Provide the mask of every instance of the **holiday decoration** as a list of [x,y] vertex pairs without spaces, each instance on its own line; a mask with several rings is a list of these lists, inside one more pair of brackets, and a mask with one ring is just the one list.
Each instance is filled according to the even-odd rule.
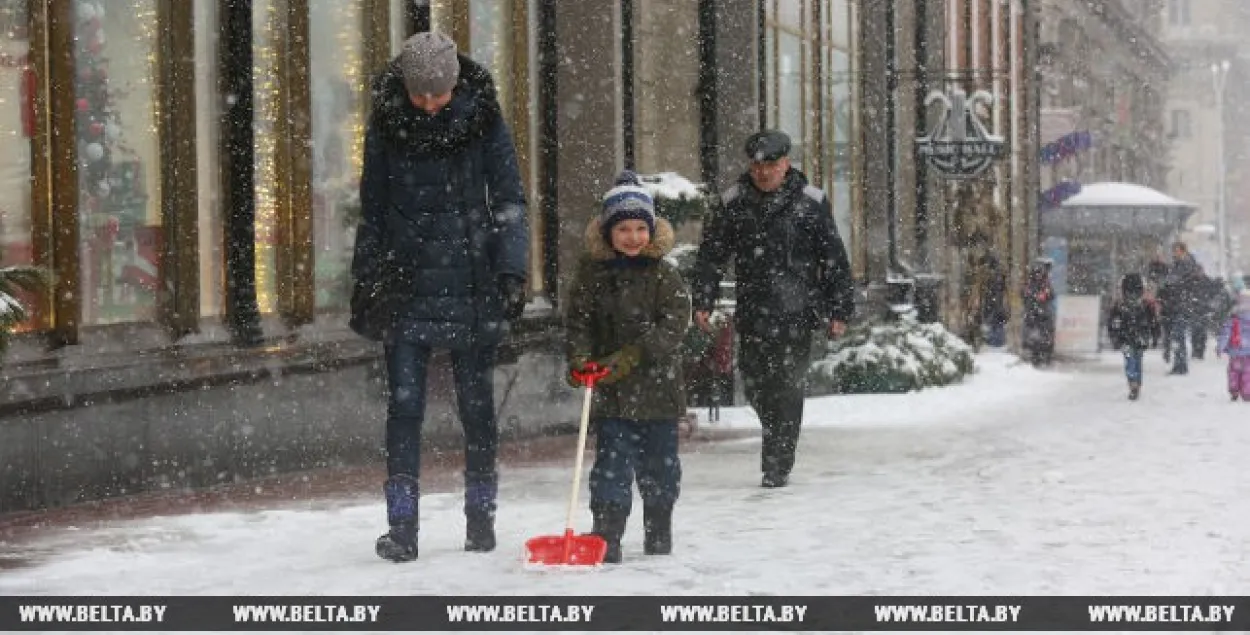
[[111,144],[105,136],[111,123],[110,96],[104,66],[107,62],[100,55],[103,49],[104,36],[101,24],[103,5],[97,0],[79,0],[76,4],[77,23],[75,29],[77,78],[76,89],[76,127],[80,150],[80,183],[86,209],[107,207],[102,204],[109,194],[99,186],[107,181],[111,164]]
[[86,157],[91,164],[102,160],[105,156],[105,151],[102,144],[93,142],[86,145],[85,150]]
[[1041,193],[1040,198],[1041,205],[1043,209],[1047,209],[1059,206],[1064,201],[1080,193],[1082,187],[1080,183],[1070,180],[1064,180],[1055,186]]
[[1042,147],[1039,152],[1041,162],[1045,165],[1053,165],[1066,160],[1092,147],[1092,134],[1087,131],[1080,131],[1070,133]]

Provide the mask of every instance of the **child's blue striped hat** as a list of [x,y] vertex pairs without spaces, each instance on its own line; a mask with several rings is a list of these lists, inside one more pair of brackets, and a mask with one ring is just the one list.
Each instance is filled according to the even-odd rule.
[[605,194],[602,203],[603,208],[600,218],[601,227],[604,235],[610,242],[610,234],[613,226],[620,221],[632,219],[645,221],[651,233],[655,233],[656,218],[654,200],[650,194],[642,185],[638,177],[634,172],[626,170],[616,178],[614,187]]

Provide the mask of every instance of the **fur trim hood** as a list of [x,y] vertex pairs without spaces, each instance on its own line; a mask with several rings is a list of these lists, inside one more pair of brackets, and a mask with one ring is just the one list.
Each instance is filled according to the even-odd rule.
[[383,138],[401,148],[435,156],[447,156],[457,154],[472,142],[484,137],[502,117],[494,81],[486,68],[464,55],[459,55],[460,73],[451,102],[440,112],[432,116],[416,108],[412,103],[404,84],[397,56],[375,79],[372,86],[372,113],[370,123],[377,128]]
[[[641,252],[641,256],[658,260],[670,253],[675,244],[675,232],[670,222],[665,219],[657,217],[654,234],[650,242]],[[595,261],[604,261],[611,260],[616,257],[616,252],[604,238],[601,226],[601,219],[597,216],[588,223],[584,236],[587,250],[591,259]]]

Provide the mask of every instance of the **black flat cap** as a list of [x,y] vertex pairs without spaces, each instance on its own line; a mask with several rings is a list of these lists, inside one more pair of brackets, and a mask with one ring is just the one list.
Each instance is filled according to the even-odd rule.
[[765,130],[752,134],[745,143],[745,152],[752,162],[762,162],[775,161],[788,155],[791,149],[791,139],[786,133],[776,130]]

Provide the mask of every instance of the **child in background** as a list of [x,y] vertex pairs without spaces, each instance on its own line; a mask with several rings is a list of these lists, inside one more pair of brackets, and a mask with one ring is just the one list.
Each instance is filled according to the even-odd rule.
[[1250,291],[1242,290],[1238,295],[1237,302],[1232,314],[1223,324],[1217,344],[1217,357],[1224,353],[1229,356],[1227,373],[1230,398],[1235,401],[1239,398],[1250,403]]
[[619,563],[622,559],[621,541],[632,503],[635,474],[644,507],[644,554],[667,555],[672,550],[671,515],[680,490],[681,469],[678,454],[678,420],[686,414],[686,396],[679,350],[691,321],[691,295],[677,268],[663,259],[675,242],[671,224],[655,216],[654,201],[632,172],[624,172],[604,198],[602,212],[586,229],[587,252],[579,264],[571,288],[566,319],[567,349],[571,383],[576,383],[575,374],[592,362],[608,369],[610,373],[596,384],[592,418],[596,424],[596,455],[590,478],[593,531],[607,542],[606,563]]
[[1111,307],[1108,329],[1112,345],[1123,353],[1125,361],[1125,372],[1129,387],[1129,400],[1135,400],[1139,397],[1142,380],[1142,359],[1144,351],[1150,344],[1152,331],[1157,327],[1154,312],[1144,297],[1144,283],[1141,274],[1131,273],[1123,277],[1121,283],[1121,298]]

